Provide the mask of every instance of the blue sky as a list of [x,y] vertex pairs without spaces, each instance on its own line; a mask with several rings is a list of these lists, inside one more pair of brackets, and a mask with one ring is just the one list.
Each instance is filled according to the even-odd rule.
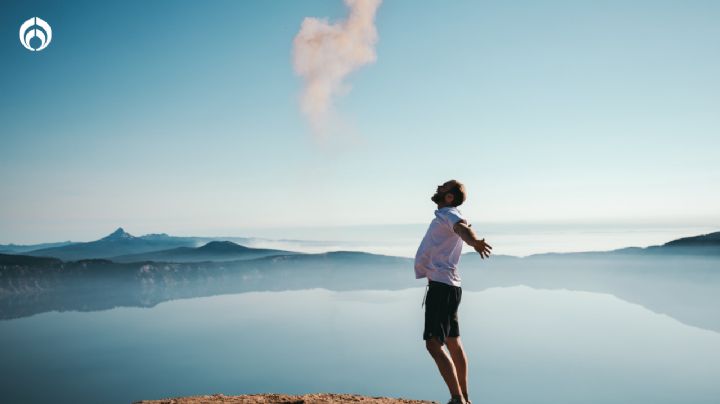
[[[594,222],[636,222],[720,226],[720,168],[716,162],[720,143],[720,3],[713,1],[433,1],[385,0],[377,13],[377,61],[349,75],[350,92],[336,101],[336,112],[348,131],[326,144],[318,144],[297,105],[303,82],[292,70],[292,41],[304,17],[344,18],[347,10],[341,1],[247,1],[8,2],[0,12],[0,184],[0,243],[96,238],[120,225],[134,233],[238,234],[249,228],[424,223],[431,219],[434,206],[429,199],[437,184],[454,177],[467,185],[470,199],[460,208],[474,222]],[[52,44],[40,53],[29,52],[17,41],[20,23],[35,15],[47,20],[55,30]]]

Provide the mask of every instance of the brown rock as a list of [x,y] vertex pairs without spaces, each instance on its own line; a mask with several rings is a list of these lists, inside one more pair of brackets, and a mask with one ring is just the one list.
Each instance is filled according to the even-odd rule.
[[351,394],[313,393],[314,394],[296,395],[274,394],[256,394],[232,396],[227,396],[223,394],[169,398],[157,400],[147,400],[137,401],[132,404],[204,404],[208,403],[247,404],[272,404],[276,403],[295,404],[320,404],[343,403],[382,404],[438,404],[433,401],[414,400],[399,398],[391,398],[378,396],[373,397]]

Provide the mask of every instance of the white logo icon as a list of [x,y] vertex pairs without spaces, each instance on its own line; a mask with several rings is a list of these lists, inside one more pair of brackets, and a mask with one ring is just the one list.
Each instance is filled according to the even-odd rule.
[[[52,39],[52,30],[49,24],[45,21],[38,17],[33,17],[24,22],[20,27],[19,36],[21,44],[30,51],[40,51],[46,48],[50,43]],[[36,37],[40,40],[40,44],[37,48],[33,48],[30,43],[31,40]]]

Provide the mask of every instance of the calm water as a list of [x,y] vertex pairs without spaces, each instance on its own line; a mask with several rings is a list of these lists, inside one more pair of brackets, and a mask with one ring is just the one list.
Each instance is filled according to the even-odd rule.
[[[170,301],[151,308],[122,308],[92,312],[53,312],[0,322],[0,387],[3,403],[81,402],[127,403],[133,400],[214,393],[235,394],[274,392],[297,394],[312,392],[342,392],[446,401],[450,396],[422,340],[424,286],[396,291],[371,290],[340,292],[318,289],[277,292],[254,292]],[[470,393],[474,403],[717,403],[720,396],[720,333],[686,325],[672,318],[607,294],[564,290],[544,290],[517,286],[464,292],[459,311],[462,336],[469,359]]]

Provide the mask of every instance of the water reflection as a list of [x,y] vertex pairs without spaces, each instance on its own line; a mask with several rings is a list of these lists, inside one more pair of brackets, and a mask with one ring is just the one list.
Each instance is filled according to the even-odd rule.
[[[255,291],[273,291],[321,288],[338,291],[361,290],[400,290],[424,285],[425,280],[415,280],[410,259],[355,253],[333,253],[318,255],[282,257],[241,262],[174,264],[150,263],[115,264],[103,261],[67,263],[61,268],[18,270],[0,279],[0,320],[17,318],[50,311],[78,310],[83,311],[104,310],[124,306],[151,307],[168,300]],[[525,258],[497,257],[481,262],[477,255],[464,256],[460,264],[464,291],[479,291],[494,287],[524,285],[539,289],[587,291],[611,294],[628,302],[639,304],[657,313],[669,315],[686,324],[720,332],[720,317],[716,309],[720,306],[720,259],[701,257],[570,256]]]
[[[149,308],[123,308],[94,312],[47,313],[0,323],[1,389],[7,402],[109,402],[129,402],[136,399],[221,392],[231,394],[266,392],[301,393],[325,391],[394,396],[444,401],[448,393],[422,342],[422,287],[396,290],[333,291],[321,289],[274,292],[254,292],[170,301]],[[621,402],[650,403],[712,403],[720,394],[714,378],[720,371],[720,334],[694,327],[607,294],[561,290],[538,290],[522,286],[465,291],[460,309],[461,333],[469,356],[471,397],[477,402],[508,403],[598,403]]]

